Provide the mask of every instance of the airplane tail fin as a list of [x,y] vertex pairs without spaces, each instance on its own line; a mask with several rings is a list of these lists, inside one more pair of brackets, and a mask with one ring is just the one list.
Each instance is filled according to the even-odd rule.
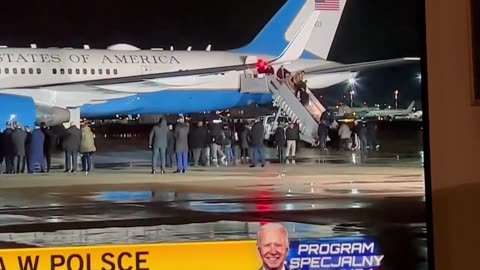
[[294,61],[301,57],[302,53],[304,50],[309,39],[311,33],[314,27],[315,21],[316,23],[319,14],[315,12],[310,15],[310,17],[306,20],[293,39],[289,43],[285,48],[281,54],[270,63],[272,64],[276,64],[285,62]]
[[303,58],[326,59],[330,50],[332,44],[347,0],[288,0],[284,5],[249,44],[234,51],[244,54],[255,55],[275,56],[280,55],[289,42],[293,40],[305,22],[314,12],[319,12],[318,17],[314,28],[309,35],[308,41],[302,56]]
[[412,112],[414,108],[415,102],[416,101],[412,101],[408,108],[407,109],[408,112]]

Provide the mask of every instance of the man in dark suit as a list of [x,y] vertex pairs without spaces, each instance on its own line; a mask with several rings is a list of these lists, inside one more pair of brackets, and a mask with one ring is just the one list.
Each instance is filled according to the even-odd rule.
[[37,124],[31,135],[30,141],[27,150],[27,167],[29,173],[35,173],[35,165],[39,163],[42,174],[45,170],[44,147],[45,135],[42,131]]
[[13,123],[9,122],[6,123],[6,128],[3,133],[2,142],[3,151],[4,151],[6,170],[4,171],[8,174],[13,174],[15,170],[14,165],[14,149],[13,145],[12,136],[14,129]]
[[65,153],[65,172],[75,173],[77,168],[77,156],[80,149],[82,134],[81,130],[76,126],[74,122],[70,122],[70,127],[65,132],[62,137],[62,147]]
[[262,267],[259,268],[259,270],[288,270],[286,263],[286,259],[288,254],[289,249],[289,245],[288,232],[285,227],[278,223],[268,223],[260,228],[257,234],[257,247],[258,251],[263,263]]
[[179,173],[185,173],[188,169],[188,151],[189,149],[188,142],[189,126],[186,125],[183,117],[178,119],[178,122],[175,128],[174,134],[175,142],[175,149],[177,157],[177,166],[178,168],[176,172]]
[[39,125],[41,126],[41,130],[43,131],[45,135],[44,144],[44,152],[46,163],[46,171],[50,173],[51,163],[51,157],[52,153],[54,153],[57,146],[57,138],[55,134],[51,129],[51,128],[46,126],[46,123],[43,122]]
[[264,134],[265,132],[263,124],[261,122],[260,118],[257,118],[249,133],[249,137],[250,145],[253,150],[253,152],[252,163],[250,167],[256,167],[256,165],[260,162],[261,162],[261,166],[264,167],[266,162],[265,159],[264,142]]
[[22,126],[18,121],[15,125],[15,129],[12,133],[13,150],[14,158],[14,163],[16,171],[17,174],[26,172],[25,171],[26,161],[26,147],[27,139],[28,135],[26,131],[22,130]]

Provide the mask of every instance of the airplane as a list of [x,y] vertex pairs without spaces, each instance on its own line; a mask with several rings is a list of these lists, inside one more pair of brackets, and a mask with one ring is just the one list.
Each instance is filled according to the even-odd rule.
[[0,120],[7,121],[17,120],[26,125],[32,125],[36,122],[47,122],[48,126],[74,121],[78,127],[81,118],[96,118],[132,114],[176,114],[220,110],[256,104],[272,104],[272,96],[267,89],[261,93],[242,90],[242,79],[258,70],[258,65],[268,64],[276,69],[282,65],[292,72],[304,71],[310,89],[324,88],[350,79],[356,72],[368,69],[418,62],[418,58],[400,58],[344,65],[326,60],[334,39],[347,0],[332,0],[320,2],[316,0],[288,0],[254,39],[246,46],[228,51],[200,50],[188,49],[184,51],[155,49],[143,50],[128,44],[117,44],[102,50],[86,46],[82,49],[62,48],[38,48],[33,44],[28,48],[18,48],[0,47]]
[[343,117],[344,115],[357,116],[362,116],[366,114],[371,111],[376,111],[381,110],[377,107],[351,107],[347,105],[341,105],[343,106],[338,106],[334,107],[337,112],[333,114],[337,115],[335,116]]
[[408,107],[409,108],[407,108],[403,110],[382,110],[370,111],[363,115],[363,118],[371,118],[390,119],[392,120],[401,117],[410,116],[413,112],[414,114],[414,109],[415,101],[412,101]]
[[422,121],[423,117],[423,111],[421,110],[417,110],[419,111],[411,112],[410,114],[402,116],[396,116],[395,119],[407,120]]

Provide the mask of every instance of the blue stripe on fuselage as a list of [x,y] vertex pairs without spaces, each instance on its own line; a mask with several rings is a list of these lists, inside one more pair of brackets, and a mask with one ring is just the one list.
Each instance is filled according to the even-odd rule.
[[101,104],[91,104],[82,106],[81,111],[81,116],[89,118],[108,117],[117,114],[169,114],[190,113],[228,109],[238,107],[246,106],[252,104],[268,104],[272,102],[272,94],[264,94],[241,93],[237,90],[167,90],[157,92],[141,94],[127,98],[113,99]]

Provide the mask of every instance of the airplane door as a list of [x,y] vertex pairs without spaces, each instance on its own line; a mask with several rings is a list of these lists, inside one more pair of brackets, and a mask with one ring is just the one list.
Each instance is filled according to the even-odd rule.
[[151,66],[149,65],[142,65],[141,68],[141,73],[144,74],[150,74],[151,72]]

